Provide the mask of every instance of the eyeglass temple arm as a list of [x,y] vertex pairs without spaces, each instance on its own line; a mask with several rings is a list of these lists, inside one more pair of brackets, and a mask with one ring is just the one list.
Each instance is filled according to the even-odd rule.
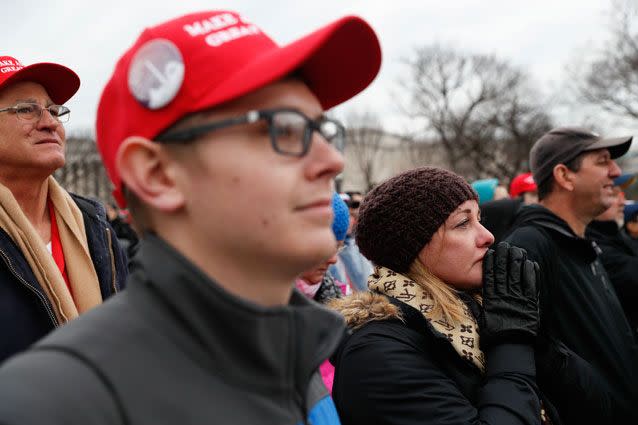
[[249,123],[253,123],[260,119],[261,115],[259,111],[250,111],[242,116],[231,118],[216,122],[184,130],[178,130],[160,135],[154,139],[157,141],[164,142],[174,141],[179,142],[190,141],[194,139],[198,136],[204,133],[235,125]]

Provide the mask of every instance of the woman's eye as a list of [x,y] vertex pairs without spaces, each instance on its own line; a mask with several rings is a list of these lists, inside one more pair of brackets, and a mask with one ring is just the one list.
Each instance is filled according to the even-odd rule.
[[456,225],[455,228],[460,228],[467,227],[469,221],[467,218]]

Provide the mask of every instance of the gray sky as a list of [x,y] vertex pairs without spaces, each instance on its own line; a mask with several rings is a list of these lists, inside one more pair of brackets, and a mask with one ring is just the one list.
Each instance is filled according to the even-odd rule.
[[[85,1],[70,0],[60,1],[23,0],[4,3],[0,21],[4,40],[0,55],[14,56],[25,64],[41,61],[59,62],[75,70],[83,81],[79,92],[67,104],[72,110],[72,117],[67,127],[70,132],[93,128],[98,98],[118,58],[134,41],[144,28],[185,13],[207,10],[237,10],[255,23],[280,44],[285,44],[345,14],[356,14],[367,20],[377,32],[381,41],[384,58],[380,74],[367,90],[336,110],[337,115],[343,117],[351,110],[359,111],[370,110],[380,115],[387,130],[399,132],[407,126],[391,96],[405,70],[400,60],[410,55],[416,47],[436,41],[448,43],[467,51],[495,54],[529,71],[546,93],[555,93],[563,82],[567,63],[589,53],[608,36],[608,11],[611,0],[360,0],[322,0],[310,2],[287,0],[241,0],[221,2],[192,0],[164,1],[133,0]],[[561,120],[574,119],[573,111],[562,110]]]

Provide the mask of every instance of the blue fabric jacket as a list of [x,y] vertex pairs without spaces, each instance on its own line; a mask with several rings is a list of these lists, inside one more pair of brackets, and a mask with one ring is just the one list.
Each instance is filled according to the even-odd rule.
[[[59,325],[49,300],[37,280],[25,257],[18,246],[4,230],[0,228],[0,362],[12,355],[23,350]],[[83,215],[89,249],[97,274],[103,299],[107,298],[124,287],[127,271],[126,267],[127,261],[126,256],[118,244],[115,235],[106,218],[104,209],[98,202],[72,194],[72,196]]]
[[357,291],[368,291],[367,283],[368,277],[373,271],[372,263],[361,254],[354,238],[349,234],[344,241],[344,247],[340,252],[338,256],[340,261],[343,263],[348,279],[340,274],[339,270],[332,265],[329,270],[335,278],[345,283],[349,281]]
[[289,305],[267,308],[250,303],[227,292],[161,239],[150,234],[143,239],[131,265],[131,273],[126,291],[53,332],[23,354],[12,358],[0,368],[0,424],[99,425],[149,424],[158,425],[193,424],[328,425],[338,425],[339,421],[334,404],[318,373],[318,367],[338,346],[345,328],[342,317],[293,292]]

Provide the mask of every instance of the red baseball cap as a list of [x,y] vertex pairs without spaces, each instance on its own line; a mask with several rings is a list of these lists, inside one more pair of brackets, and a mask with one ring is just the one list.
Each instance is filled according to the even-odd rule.
[[537,191],[537,186],[533,178],[532,173],[524,173],[516,176],[512,181],[510,185],[510,196],[513,198],[518,196],[525,192]]
[[58,64],[45,62],[24,66],[15,58],[8,56],[0,56],[0,89],[17,82],[24,81],[29,81],[41,84],[46,90],[52,101],[57,104],[63,104],[67,101],[76,93],[80,86],[80,80],[77,74],[69,68]]
[[230,11],[208,11],[186,15],[144,30],[135,43],[119,60],[112,76],[102,93],[97,112],[97,144],[109,175],[115,187],[114,195],[120,204],[124,204],[121,194],[121,180],[115,165],[116,154],[121,144],[129,136],[139,136],[152,139],[185,115],[216,106],[249,93],[296,71],[317,97],[325,110],[354,96],[370,84],[378,73],[381,62],[381,52],[378,39],[371,27],[359,17],[350,16],[339,19],[302,38],[283,47],[279,46],[256,26],[238,13]]

